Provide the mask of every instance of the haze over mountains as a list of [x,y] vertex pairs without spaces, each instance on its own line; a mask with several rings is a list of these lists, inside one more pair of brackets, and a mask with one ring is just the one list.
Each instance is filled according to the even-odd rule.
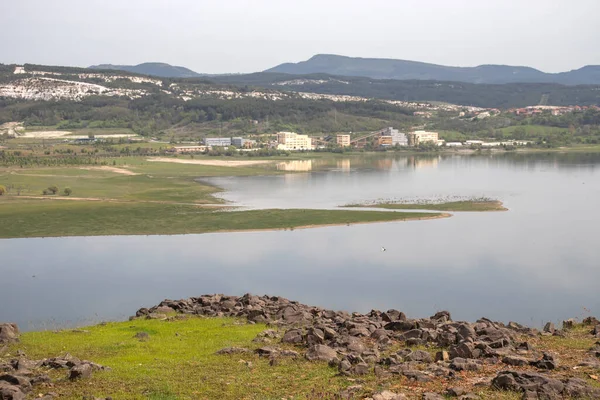
[[[373,79],[448,81],[482,84],[528,83],[555,83],[567,85],[600,84],[600,66],[588,65],[576,70],[558,73],[546,73],[530,67],[520,66],[494,65],[483,65],[475,67],[453,67],[413,61],[389,59],[348,57],[344,56],[325,54],[318,54],[306,61],[295,63],[285,63],[263,71],[267,73],[280,73],[296,75],[317,74],[325,74],[337,76],[367,77]],[[206,76],[184,67],[174,66],[164,63],[143,63],[136,66],[104,64],[88,67],[95,69],[106,69],[121,70],[141,74],[161,77],[184,78]]]
[[586,66],[573,71],[557,73],[546,73],[530,67],[526,67],[499,65],[483,65],[475,67],[454,67],[404,60],[347,57],[338,55],[318,54],[306,61],[295,63],[285,63],[264,71],[295,74],[325,73],[340,76],[361,76],[376,79],[452,81],[474,83],[489,83],[496,84],[526,82],[531,83],[555,83],[571,85],[586,84],[600,84],[600,66]]
[[120,70],[140,74],[168,78],[168,77],[181,78],[200,77],[202,74],[197,73],[187,68],[179,66],[173,66],[166,63],[148,62],[132,66],[133,65],[123,65],[103,64],[90,66],[89,69],[114,70]]

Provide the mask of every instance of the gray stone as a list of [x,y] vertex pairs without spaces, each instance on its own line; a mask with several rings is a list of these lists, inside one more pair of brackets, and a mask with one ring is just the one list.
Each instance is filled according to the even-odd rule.
[[372,400],[405,400],[408,398],[403,394],[397,394],[393,392],[385,390],[372,396]]
[[0,381],[0,400],[25,400],[26,396],[20,388],[19,386],[14,385],[4,384]]
[[475,331],[470,325],[466,324],[460,324],[457,328],[457,332],[456,336],[458,341],[462,341],[469,340],[474,341],[477,337],[477,335]]
[[292,329],[285,332],[285,333],[282,339],[283,344],[284,343],[288,343],[295,344],[302,343],[303,339],[303,333],[301,329]]
[[450,365],[450,368],[456,371],[477,371],[481,369],[481,365],[473,360],[466,359],[458,357],[453,359]]
[[533,361],[527,359],[523,357],[511,356],[507,356],[502,359],[503,363],[514,366],[524,366],[528,365]]
[[312,345],[308,350],[306,354],[306,358],[310,361],[314,361],[316,360],[329,362],[333,360],[337,360],[337,352],[329,346],[323,345]]
[[453,387],[448,389],[447,390],[447,394],[450,396],[454,397],[458,397],[463,395],[466,394],[466,390],[462,388],[458,387]]
[[14,374],[4,374],[0,376],[0,383],[5,382],[6,387],[9,385],[18,386],[23,393],[29,393],[32,389],[32,387],[29,379],[23,376],[18,375]]
[[90,377],[92,375],[93,369],[91,365],[86,363],[82,364],[72,367],[69,372],[69,379],[72,380],[86,378]]
[[17,324],[11,323],[0,323],[0,344],[18,342],[19,334],[19,330]]
[[431,354],[425,351],[421,350],[417,350],[413,352],[406,356],[407,360],[426,363],[430,363],[434,361],[433,360]]
[[553,370],[554,368],[555,370],[558,365],[557,361],[555,360],[554,356],[548,353],[543,353],[543,356],[541,360],[536,361],[532,361],[530,364],[540,369],[549,370]]
[[444,398],[442,395],[435,393],[430,392],[426,393],[423,393],[422,398],[422,400],[444,400]]
[[218,354],[233,354],[250,353],[250,350],[246,348],[231,347],[227,347],[220,350],[215,353]]
[[134,337],[141,341],[145,341],[149,340],[149,334],[146,332],[137,332],[135,336]]
[[450,357],[448,352],[444,350],[436,352],[435,361],[443,361],[445,362],[450,360]]
[[463,342],[453,346],[449,348],[449,352],[450,358],[453,359],[458,357],[461,358],[475,358],[474,349],[475,351],[475,344],[468,342]]
[[383,321],[387,322],[391,322],[401,320],[399,321],[404,321],[406,320],[406,316],[404,313],[394,309],[391,309],[381,315]]
[[549,322],[547,323],[546,323],[543,329],[543,332],[550,333],[552,334],[556,331],[554,323],[550,322]]

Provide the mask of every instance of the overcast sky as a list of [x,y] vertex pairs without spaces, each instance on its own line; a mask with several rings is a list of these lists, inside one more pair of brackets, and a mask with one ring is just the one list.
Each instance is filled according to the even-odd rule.
[[395,58],[458,66],[473,66],[483,64],[527,65],[548,72],[560,72],[600,63],[600,0],[210,0],[0,0],[0,15],[3,37],[0,41],[0,63],[27,63],[80,66],[104,63],[129,64],[157,61],[184,66],[202,73],[224,73],[260,71],[284,62],[303,61],[318,53],[325,53],[361,57]]

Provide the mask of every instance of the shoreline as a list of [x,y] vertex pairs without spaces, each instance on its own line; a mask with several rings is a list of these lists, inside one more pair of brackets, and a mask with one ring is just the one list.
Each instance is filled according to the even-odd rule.
[[[165,300],[154,306],[140,308],[128,321],[103,323],[82,328],[20,333],[14,324],[0,324],[0,350],[4,341],[6,351],[0,351],[0,362],[6,373],[19,378],[25,364],[32,383],[10,378],[11,390],[27,392],[35,385],[35,393],[42,395],[45,385],[38,382],[52,382],[52,389],[59,397],[78,398],[91,393],[102,398],[143,398],[165,387],[172,398],[290,398],[331,398],[389,400],[441,400],[449,396],[465,400],[486,399],[502,400],[564,398],[600,398],[600,386],[596,372],[600,367],[600,321],[591,315],[580,321],[568,319],[559,327],[548,321],[540,331],[514,322],[503,323],[481,318],[474,322],[453,320],[450,311],[439,311],[429,317],[413,318],[396,309],[365,313],[338,311],[304,304],[278,296],[208,294],[179,300]],[[235,376],[224,386],[224,377]],[[44,399],[54,399],[56,395],[47,395]],[[203,385],[196,385],[199,375]]]

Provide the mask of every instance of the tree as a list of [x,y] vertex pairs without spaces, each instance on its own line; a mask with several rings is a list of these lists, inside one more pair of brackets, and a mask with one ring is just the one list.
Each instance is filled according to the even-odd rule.
[[53,185],[54,186],[49,186],[47,190],[48,192],[49,193],[55,195],[58,191],[59,190],[57,186]]
[[0,196],[5,194],[6,193],[6,189],[5,186],[1,185],[0,186]]
[[65,187],[63,193],[66,196],[70,196],[71,192],[72,194],[72,189],[68,187]]

